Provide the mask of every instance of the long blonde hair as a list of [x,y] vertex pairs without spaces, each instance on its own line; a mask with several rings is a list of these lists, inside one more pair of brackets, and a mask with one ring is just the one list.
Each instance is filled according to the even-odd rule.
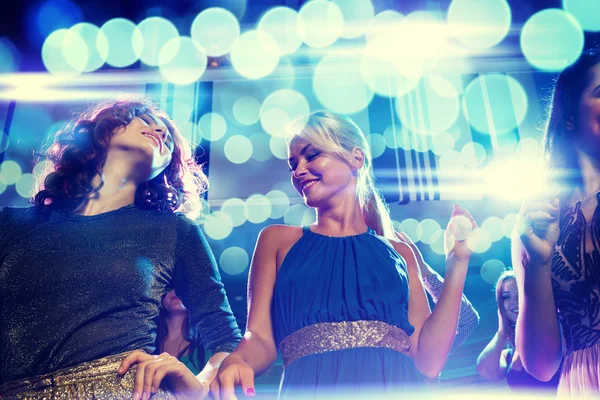
[[323,152],[335,155],[343,161],[348,162],[348,155],[356,146],[364,152],[364,165],[358,170],[357,183],[357,196],[365,223],[379,235],[389,238],[394,238],[394,229],[387,206],[375,185],[370,148],[365,136],[359,127],[347,116],[329,111],[319,110],[306,116],[295,119],[287,126],[287,137],[288,141],[295,137],[301,138]]

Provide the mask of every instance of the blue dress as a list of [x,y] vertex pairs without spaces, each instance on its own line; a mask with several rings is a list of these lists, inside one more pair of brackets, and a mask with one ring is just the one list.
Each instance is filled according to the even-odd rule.
[[[308,227],[304,227],[302,236],[290,249],[283,262],[276,280],[272,306],[272,316],[275,340],[278,346],[284,338],[304,327],[319,323],[366,320],[383,322],[402,329],[409,336],[415,331],[408,319],[408,274],[404,260],[394,249],[371,230],[359,235],[340,237],[330,237],[312,232]],[[343,393],[364,394],[401,392],[425,385],[423,379],[409,356],[401,352],[387,348],[369,347],[359,347],[308,355],[295,359],[285,368],[280,387],[280,399],[300,397],[307,398]]]

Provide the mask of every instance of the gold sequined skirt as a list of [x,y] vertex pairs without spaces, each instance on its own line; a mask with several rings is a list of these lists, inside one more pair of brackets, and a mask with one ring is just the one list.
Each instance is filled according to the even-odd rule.
[[[52,373],[32,378],[25,378],[0,385],[0,396],[1,400],[13,399],[50,400],[73,399],[83,400],[92,399],[104,399],[108,400],[132,398],[136,369],[133,365],[124,376],[117,375],[117,370],[121,362],[130,352],[99,359],[56,371]],[[162,400],[168,400],[175,399],[174,395],[168,391],[161,388],[151,399]]]
[[404,330],[384,322],[371,320],[359,320],[357,321],[350,321],[319,323],[304,327],[292,333],[284,338],[279,345],[285,367],[298,358],[314,354],[320,354],[326,352],[354,348],[365,347],[388,348],[408,355],[410,351],[410,339]]

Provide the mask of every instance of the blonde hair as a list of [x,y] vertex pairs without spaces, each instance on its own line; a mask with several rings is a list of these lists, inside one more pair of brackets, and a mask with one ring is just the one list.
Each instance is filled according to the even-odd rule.
[[286,130],[288,142],[295,137],[299,137],[324,152],[334,155],[348,163],[348,154],[356,147],[360,148],[364,154],[364,165],[358,170],[357,183],[357,196],[365,223],[379,235],[389,238],[394,238],[394,230],[387,206],[380,192],[376,189],[370,149],[365,136],[359,127],[348,116],[328,111],[320,110],[303,117],[298,118],[289,123]]
[[499,309],[502,319],[505,325],[509,330],[508,334],[510,343],[513,348],[515,347],[515,324],[509,320],[503,305],[504,284],[507,280],[511,279],[517,281],[513,270],[505,270],[500,276],[497,281],[495,290],[496,294],[497,305]]

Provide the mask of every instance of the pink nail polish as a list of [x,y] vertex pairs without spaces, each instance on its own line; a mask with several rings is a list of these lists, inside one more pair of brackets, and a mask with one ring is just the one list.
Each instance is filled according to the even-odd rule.
[[134,391],[133,396],[133,400],[140,400],[140,395],[139,393]]
[[255,389],[250,387],[245,390],[245,395],[250,396],[254,396],[255,394]]

